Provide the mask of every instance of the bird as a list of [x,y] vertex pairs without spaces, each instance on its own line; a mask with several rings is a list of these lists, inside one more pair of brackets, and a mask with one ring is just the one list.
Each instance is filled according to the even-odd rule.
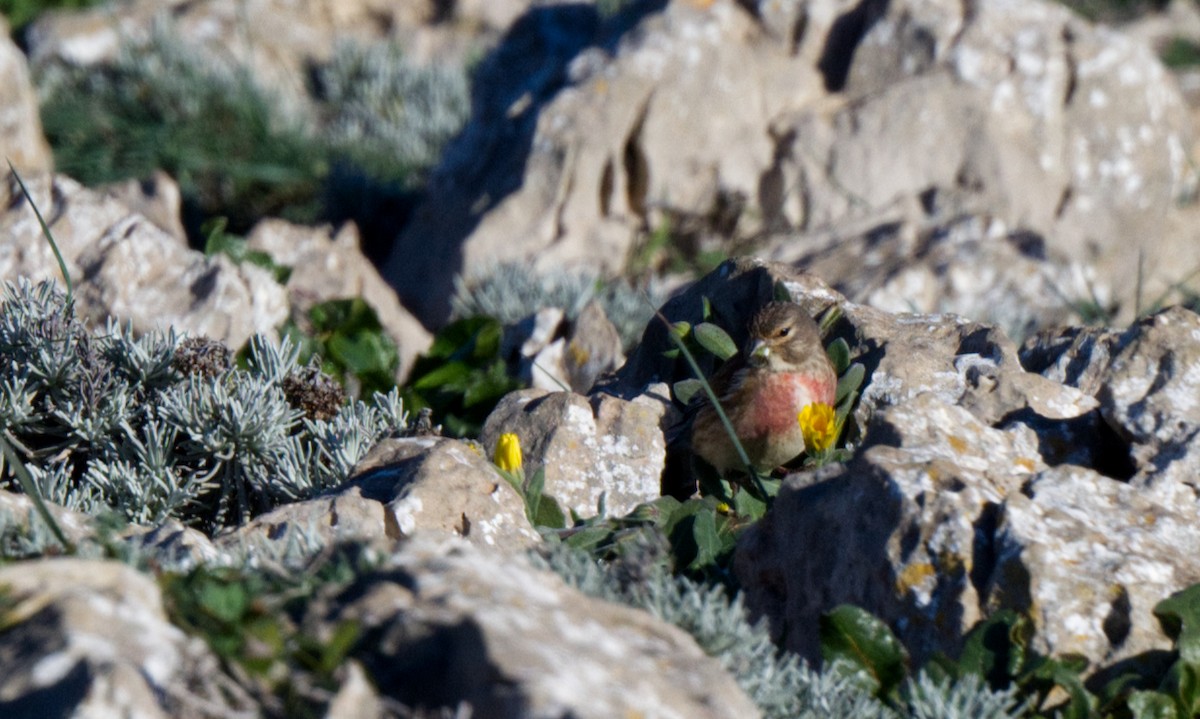
[[[764,305],[754,316],[749,325],[749,339],[741,351],[722,366],[709,382],[756,472],[768,473],[796,458],[805,450],[805,441],[797,418],[801,410],[811,403],[834,404],[838,378],[824,348],[816,321],[797,303],[776,301]],[[722,476],[745,467],[718,414],[702,392],[704,398],[694,417],[690,440],[693,453],[717,470]]]

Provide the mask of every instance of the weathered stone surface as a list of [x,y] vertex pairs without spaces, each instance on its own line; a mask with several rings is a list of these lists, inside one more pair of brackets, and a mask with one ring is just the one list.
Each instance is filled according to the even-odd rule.
[[10,38],[10,28],[4,17],[0,14],[0,157],[9,160],[23,176],[50,171],[53,166],[53,155],[42,131],[38,99],[32,84],[25,56]]
[[182,245],[141,216],[130,215],[106,229],[93,246],[77,257],[81,270],[77,292],[83,313],[97,323],[108,317],[131,321],[136,332],[169,328],[214,339],[239,348],[254,334],[272,336],[288,315],[287,296],[268,270],[248,263],[236,264],[223,254],[207,257]]
[[376,312],[385,331],[396,342],[400,356],[400,366],[397,372],[397,382],[404,382],[417,356],[428,348],[432,340],[431,335],[399,302],[395,292],[380,276],[372,263],[363,255],[357,230],[352,223],[335,232],[329,226],[309,228],[274,219],[261,221],[246,238],[248,248],[265,252],[276,262],[293,269],[286,285],[294,315],[302,315],[315,304],[329,300],[362,297]]
[[360,580],[332,600],[332,608],[309,618],[328,624],[350,619],[361,625],[370,655],[360,657],[381,692],[408,705],[453,706],[466,701],[478,717],[577,717],[581,719],[638,716],[687,719],[707,717],[758,717],[759,712],[716,661],[705,656],[690,637],[644,612],[588,598],[548,573],[531,569],[523,560],[502,558],[459,542],[436,544],[415,540],[392,558],[389,566]]
[[[33,502],[27,495],[0,489],[0,526],[22,534],[33,533],[51,537],[49,528],[45,528]],[[46,506],[69,542],[77,542],[93,534],[92,519],[86,515],[71,511],[49,502]],[[34,524],[43,528],[39,531],[29,532]]]
[[1200,318],[1192,311],[1177,307],[1166,310],[1136,323],[1122,337],[1123,347],[1112,358],[1099,393],[1102,412],[1106,420],[1131,445],[1131,455],[1139,469],[1133,483],[1140,485],[1182,482],[1195,487],[1200,486],[1200,459],[1195,448],[1197,434],[1200,430]]
[[279,547],[289,541],[304,545],[299,552],[312,557],[324,548],[353,543],[383,551],[391,550],[400,537],[395,531],[389,531],[386,504],[378,499],[365,497],[358,486],[348,485],[331,494],[282,505],[271,511],[258,516],[234,530],[218,536],[213,543],[225,556],[244,557],[279,555]]
[[[802,246],[818,233],[902,202],[925,203],[953,196],[1014,232],[1034,232],[1068,263],[1087,264],[1118,297],[1132,296],[1135,282],[1128,270],[1143,252],[1151,275],[1147,291],[1174,279],[1172,266],[1200,264],[1200,253],[1183,233],[1162,236],[1177,199],[1189,184],[1187,112],[1169,76],[1147,48],[1111,30],[1093,27],[1061,6],[1033,0],[966,6],[951,0],[857,3],[836,0],[802,3],[716,1],[711,3],[674,2],[657,12],[607,25],[579,7],[537,7],[521,18],[482,68],[474,116],[435,174],[429,198],[400,237],[385,273],[423,322],[436,324],[447,316],[452,276],[493,262],[523,259],[544,270],[577,263],[619,272],[644,228],[691,225],[722,238],[785,234],[779,243]],[[524,72],[536,59],[542,72]]]
[[72,559],[55,559],[23,562],[0,567],[0,581],[9,602],[5,632],[0,633],[0,659],[7,668],[0,680],[0,705],[6,716],[45,716],[214,717],[246,716],[240,713],[252,708],[231,682],[223,683],[218,661],[201,639],[189,637],[167,620],[158,587],[152,578],[118,562]]
[[[954,656],[965,631],[997,610],[1008,608],[1031,614],[1038,632],[1034,647],[1045,653],[1083,652],[1096,667],[1171,647],[1150,611],[1154,603],[1200,580],[1195,477],[1200,468],[1193,449],[1195,378],[1200,361],[1200,317],[1177,307],[1141,321],[1123,332],[1072,329],[1038,335],[1019,353],[1002,331],[951,316],[893,315],[834,299],[844,315],[833,331],[848,340],[854,357],[868,369],[857,418],[866,432],[850,464],[790,476],[766,518],[743,536],[734,565],[753,610],[766,616],[789,648],[817,658],[817,617],[840,603],[853,603],[885,618],[919,660],[941,651]],[[808,299],[828,299],[828,289],[795,284],[776,266],[757,268]]]
[[977,532],[989,533],[988,523],[995,507],[1035,472],[1044,468],[1033,432],[1022,425],[1006,431],[992,429],[964,410],[928,392],[887,410],[867,429],[868,444],[846,469],[815,483],[803,474],[787,479],[771,512],[740,541],[734,565],[752,609],[771,618],[773,633],[792,649],[814,660],[819,657],[817,629],[820,614],[844,602],[864,607],[890,623],[916,657],[927,658],[934,651],[953,653],[962,634],[989,611],[978,595],[978,572],[990,572],[979,552]]
[[[207,258],[104,193],[92,191],[61,175],[26,179],[26,185],[52,233],[76,287],[81,314],[101,323],[108,316],[130,321],[137,332],[171,327],[184,332],[204,335],[238,348],[255,332],[271,336],[287,316],[287,295],[266,270],[247,264],[235,265],[223,256]],[[0,216],[0,278],[61,279],[56,260],[32,210],[10,174],[5,185],[5,210]]]
[[182,196],[178,183],[164,171],[158,169],[149,178],[112,183],[100,188],[103,193],[116,199],[118,203],[145,217],[180,243],[187,244],[188,240],[181,220]]
[[1010,492],[999,512],[994,544],[995,565],[986,581],[986,605],[990,608],[1010,608],[1031,614],[1038,628],[1036,647],[1045,654],[1078,653],[1104,665],[1154,649],[1166,650],[1171,647],[1152,611],[1157,602],[1200,580],[1200,515],[1192,493],[1179,484],[1152,489],[1119,482],[1082,467],[1062,466],[1037,473],[1022,492]]
[[552,391],[567,387],[580,394],[586,394],[601,376],[619,368],[625,361],[621,337],[599,303],[593,299],[572,321],[561,307],[547,307],[505,329],[501,352],[516,369],[516,374],[534,388]]
[[384,530],[389,538],[398,538],[433,532],[463,537],[473,544],[513,552],[526,548],[541,539],[525,517],[523,501],[476,447],[461,441],[438,438],[385,439],[358,464],[343,491],[357,491],[362,497],[383,503]]
[[841,293],[876,308],[892,312],[951,313],[1001,327],[1012,337],[1025,337],[1040,328],[1078,322],[1078,305],[1085,302],[1107,307],[1114,301],[1109,291],[1087,264],[1065,260],[1044,238],[1029,231],[1014,230],[995,217],[939,209],[928,213],[914,201],[860,220],[838,224],[826,230],[794,236],[782,235],[774,237],[760,255],[795,266],[828,280]]
[[535,389],[517,391],[505,396],[487,420],[479,441],[492,452],[501,433],[512,432],[519,437],[524,456],[524,470],[527,475],[540,470],[545,472],[545,492],[555,498],[564,510],[573,509],[582,516],[594,516],[602,493],[611,516],[623,516],[640,503],[652,500],[660,495],[660,477],[665,463],[666,449],[662,428],[671,410],[663,387],[658,395],[648,394],[632,401],[600,393],[590,398],[569,392],[551,392]]

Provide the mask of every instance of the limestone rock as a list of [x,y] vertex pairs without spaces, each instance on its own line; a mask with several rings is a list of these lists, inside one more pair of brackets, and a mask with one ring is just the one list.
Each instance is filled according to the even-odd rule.
[[1146,488],[1117,481],[1084,468],[1066,465],[1039,472],[1022,492],[1010,493],[999,511],[993,551],[997,561],[984,585],[988,608],[1012,608],[1032,615],[1038,629],[1036,649],[1047,654],[1079,653],[1096,663],[1107,664],[1171,647],[1152,611],[1157,602],[1200,581],[1200,515],[1192,492],[1176,487]]
[[602,493],[610,516],[623,516],[639,504],[657,498],[661,493],[660,478],[665,462],[666,449],[663,431],[664,417],[670,417],[669,402],[661,396],[647,395],[631,401],[601,393],[589,398],[573,393],[529,389],[511,393],[502,400],[486,421],[480,440],[492,452],[501,433],[515,432],[521,441],[526,475],[543,469],[545,473],[545,492],[557,499],[564,512],[571,508],[583,516],[594,516]]
[[381,692],[408,705],[453,706],[466,701],[476,715],[494,717],[578,717],[582,719],[633,716],[697,719],[707,717],[758,717],[759,712],[716,661],[706,656],[689,636],[646,613],[586,597],[548,573],[534,570],[516,558],[498,562],[497,555],[456,541],[435,545],[418,540],[408,544],[376,575],[365,577],[331,600],[331,609],[315,614],[323,624],[352,620],[364,629],[363,645],[372,648],[369,656],[360,657]]
[[1078,322],[1080,302],[1108,307],[1115,301],[1110,291],[1087,263],[1067,260],[1054,250],[1050,241],[1030,231],[1012,229],[995,217],[946,209],[928,212],[905,204],[859,220],[839,223],[824,231],[772,237],[761,256],[793,265],[826,279],[844,295],[888,312],[950,313],[999,326],[1015,339],[1026,336],[1040,328]]
[[84,313],[97,323],[108,317],[130,320],[136,332],[169,328],[218,340],[232,347],[241,347],[255,334],[274,336],[276,328],[287,318],[287,296],[268,270],[246,263],[236,264],[223,255],[207,257],[182,245],[140,216],[130,215],[108,228],[92,247],[77,258],[82,270],[78,292]]
[[[287,295],[266,270],[250,265],[235,265],[223,256],[206,258],[109,195],[86,189],[64,176],[45,176],[26,180],[30,194],[48,224],[74,282],[82,314],[99,323],[110,317],[131,321],[136,332],[173,327],[179,331],[204,335],[238,348],[255,332],[271,336],[287,316]],[[51,247],[43,235],[33,211],[10,175],[5,187],[6,209],[0,216],[0,277],[11,279],[22,276],[35,280],[61,277]]]
[[38,99],[32,84],[25,56],[10,37],[10,28],[4,17],[0,14],[0,157],[9,160],[24,177],[50,171],[53,166],[53,158],[50,147],[42,131]]
[[150,177],[143,179],[136,179],[108,184],[100,188],[103,193],[114,198],[121,204],[138,214],[142,215],[182,244],[187,244],[188,240],[181,218],[182,206],[182,195],[178,184],[172,177],[162,170],[156,170]]
[[1123,348],[1113,356],[1099,393],[1102,412],[1106,420],[1131,446],[1132,456],[1139,470],[1133,481],[1140,485],[1168,482],[1183,482],[1193,487],[1200,486],[1196,471],[1200,466],[1194,445],[1200,426],[1200,328],[1200,318],[1192,311],[1176,307],[1158,313],[1135,324],[1122,337]]
[[359,463],[345,488],[355,488],[362,497],[383,503],[383,519],[387,536],[395,539],[429,532],[463,537],[473,544],[511,552],[526,548],[541,539],[525,518],[523,501],[476,447],[460,441],[440,438],[387,439],[378,445]]
[[375,310],[385,331],[397,344],[401,360],[396,381],[404,382],[417,356],[428,348],[432,340],[431,335],[399,302],[395,292],[380,276],[375,268],[362,252],[358,232],[352,224],[347,224],[335,233],[330,227],[309,228],[269,218],[255,226],[246,239],[248,248],[268,253],[276,263],[292,268],[286,287],[293,312],[301,315],[314,305],[328,300],[361,297]]
[[1189,187],[1187,114],[1178,90],[1148,48],[1114,31],[1092,26],[1059,5],[1033,0],[967,6],[952,0],[852,3],[841,0],[792,3],[718,1],[709,3],[672,2],[658,13],[632,14],[610,25],[572,5],[535,7],[519,20],[481,68],[474,116],[435,172],[428,199],[399,238],[385,273],[423,323],[439,324],[448,314],[452,277],[500,261],[526,261],[542,269],[574,264],[620,271],[636,238],[657,227],[693,224],[719,238],[768,237],[807,253],[819,232],[858,220],[900,202],[920,203],[955,195],[1011,232],[1036,234],[1066,263],[1086,264],[1117,297],[1132,296],[1139,252],[1153,275],[1147,291],[1174,279],[1172,267],[1200,265],[1200,253],[1182,232],[1163,237],[1178,197]]
[[17,716],[46,716],[227,717],[252,708],[244,694],[223,677],[218,661],[201,639],[190,637],[168,621],[158,587],[152,578],[121,563],[64,558],[23,562],[0,567],[0,582],[10,604],[5,632],[0,633],[0,659],[8,669],[0,680],[0,704]]

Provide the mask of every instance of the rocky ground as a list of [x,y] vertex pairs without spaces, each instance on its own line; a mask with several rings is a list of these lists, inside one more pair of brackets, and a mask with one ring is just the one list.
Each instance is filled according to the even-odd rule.
[[[485,716],[489,717],[1018,716],[1084,711],[1093,716],[1190,716],[1197,705],[1178,675],[1197,671],[1189,588],[1200,584],[1199,319],[1194,307],[1196,194],[1193,71],[1159,61],[1170,43],[1200,41],[1200,8],[1182,1],[1117,27],[1092,23],[1058,3],[921,1],[667,2],[247,3],[172,3],[178,36],[277,87],[287,112],[317,118],[323,110],[298,78],[337,52],[338,41],[399,41],[419,63],[475,63],[469,117],[432,163],[377,268],[362,248],[379,226],[309,225],[263,216],[244,233],[244,248],[270,258],[266,264],[197,249],[186,220],[187,184],[166,174],[90,188],[55,170],[32,78],[52,67],[102,68],[166,23],[160,2],[135,2],[48,15],[0,46],[0,148],[15,168],[0,188],[0,365],[1,480],[0,716]],[[863,371],[839,462],[791,466],[765,504],[674,496],[695,479],[677,439],[687,411],[675,384],[693,376],[669,329],[718,324],[741,346],[754,310],[774,298],[800,303]],[[298,367],[250,359],[255,385],[228,362],[208,375],[180,369],[178,338],[127,344],[130,360],[62,330],[53,311],[18,310],[17,278],[63,280],[71,278],[76,317],[104,337],[125,337],[105,321],[119,317],[132,338],[173,331],[239,348],[332,300],[361,297],[398,350],[388,378],[416,392],[453,362],[502,357],[457,390],[461,417],[480,412],[477,430],[459,439],[444,416],[378,418],[385,405],[346,404],[339,418],[321,417],[283,388]],[[232,423],[279,394],[281,445],[235,481],[229,451],[181,417],[179,401],[229,389]],[[831,619],[848,604],[871,613],[898,650],[856,664],[870,679],[837,675]],[[594,289],[593,278],[667,298],[653,319]],[[998,626],[1022,653],[973,670],[981,628]],[[516,486],[492,462],[502,435],[516,434],[524,453]],[[166,488],[142,502],[112,503],[120,473]],[[147,427],[171,428],[166,476],[138,468],[158,440]],[[451,322],[490,308],[497,334],[453,335]],[[51,501],[49,523],[22,489],[19,466]],[[174,509],[147,523],[149,500],[178,490]],[[65,376],[94,378],[50,391],[56,350]],[[61,270],[35,206],[64,257]],[[709,372],[719,361],[694,344]],[[304,466],[305,482],[280,473]]]

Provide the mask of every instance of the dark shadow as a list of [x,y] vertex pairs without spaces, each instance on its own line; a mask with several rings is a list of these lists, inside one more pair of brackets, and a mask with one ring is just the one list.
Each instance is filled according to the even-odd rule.
[[828,35],[817,68],[823,74],[825,89],[829,92],[839,92],[844,89],[857,48],[869,30],[887,11],[889,0],[863,0],[856,7],[840,16],[834,23]]
[[1048,466],[1072,465],[1090,468],[1105,476],[1118,481],[1127,482],[1137,473],[1137,466],[1132,456],[1130,443],[1119,435],[1103,418],[1098,409],[1077,417],[1063,420],[1047,418],[1028,408],[1008,413],[996,426],[1002,430],[1016,424],[1024,424],[1033,430],[1038,439],[1038,452]]
[[[541,111],[571,82],[567,72],[571,62],[583,52],[595,47],[613,53],[621,37],[648,15],[661,11],[667,0],[634,0],[613,17],[602,17],[593,3],[572,3],[531,8],[513,24],[494,50],[481,62],[472,79],[472,114],[462,132],[448,144],[426,190],[429,197],[442,193],[463,198],[455,207],[442,203],[435,211],[427,204],[413,212],[407,227],[396,239],[386,267],[386,278],[396,287],[403,303],[428,327],[439,327],[449,319],[454,277],[462,271],[462,242],[472,233],[484,215],[521,187]],[[431,247],[427,235],[435,233],[450,240]],[[461,195],[463,188],[470,188],[471,196]]]

